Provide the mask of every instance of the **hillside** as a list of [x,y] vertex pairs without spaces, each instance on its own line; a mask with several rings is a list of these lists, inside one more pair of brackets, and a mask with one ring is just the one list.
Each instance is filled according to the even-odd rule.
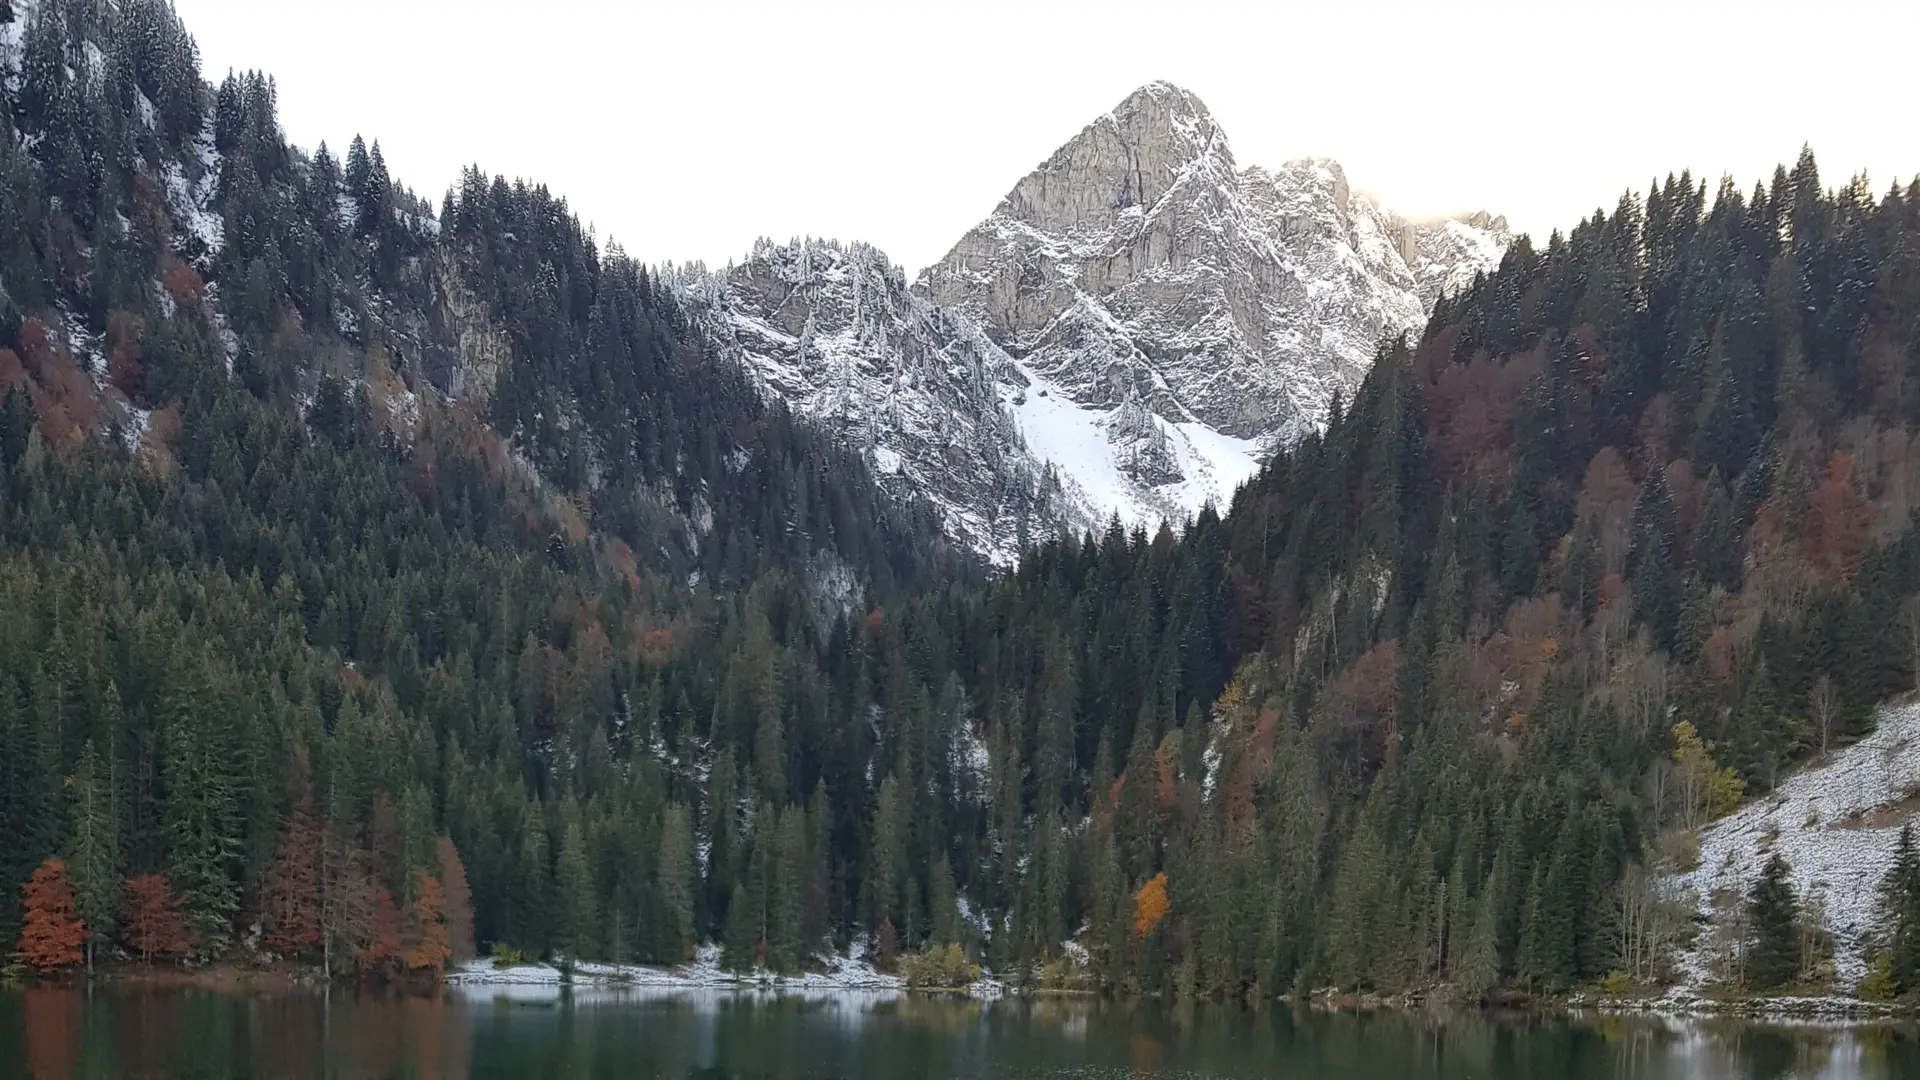
[[[162,0],[14,2],[0,122],[0,851],[6,935],[35,967],[121,962],[325,965],[335,977],[423,983],[475,948],[552,961],[677,964],[701,954],[734,971],[806,972],[859,951],[881,968],[939,964],[952,948],[1017,982],[1224,998],[1339,989],[1552,993],[1597,982],[1657,989],[1699,966],[1735,973],[1734,992],[1822,988],[1870,963],[1874,993],[1920,994],[1920,853],[1897,858],[1868,930],[1820,934],[1805,894],[1844,845],[1789,842],[1736,903],[1677,911],[1668,883],[1698,849],[1706,876],[1804,786],[1899,739],[1902,712],[1876,730],[1876,708],[1920,682],[1920,186],[1827,185],[1810,150],[1751,190],[1672,176],[1542,243],[1515,238],[1489,274],[1409,273],[1402,282],[1431,318],[1385,325],[1319,415],[1264,384],[1210,404],[1131,319],[1163,280],[1108,252],[1102,341],[1149,357],[1139,395],[1096,404],[1018,305],[950,341],[942,298],[856,246],[766,246],[725,278],[646,267],[593,237],[547,188],[468,170],[434,206],[388,176],[378,143],[356,139],[343,156],[287,145],[264,74],[201,82],[190,36]],[[1091,408],[1138,443],[1133,468],[1163,469],[1179,418],[1231,438],[1286,437],[1225,506],[1201,505],[1184,528],[1120,522],[1036,538],[1035,523],[1075,524],[1072,488],[1036,436],[1092,435],[1059,419]],[[1182,97],[1162,87],[1135,104],[1205,167],[1117,193],[1165,206],[1230,207],[1243,175]],[[1124,126],[1122,109],[1008,202],[1110,225],[1111,198],[1073,179]],[[923,471],[943,448],[919,423],[969,438],[973,488]],[[1469,221],[1401,235],[1400,253],[1474,238]],[[989,574],[949,533],[1007,559]],[[1006,372],[1031,379],[1025,400],[992,387]]]

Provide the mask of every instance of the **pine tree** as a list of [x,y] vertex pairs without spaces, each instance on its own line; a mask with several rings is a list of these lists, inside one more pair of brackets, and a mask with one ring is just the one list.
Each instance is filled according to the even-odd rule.
[[596,957],[598,950],[598,917],[595,886],[583,828],[576,822],[566,825],[555,869],[555,888],[558,905],[554,944],[569,962]]
[[804,813],[798,807],[788,807],[778,812],[778,819],[772,839],[771,878],[768,885],[766,938],[768,966],[783,973],[799,972],[803,958],[801,935],[802,889],[802,866],[805,858]]
[[903,814],[899,782],[890,774],[881,784],[873,819],[872,836],[864,878],[867,889],[868,925],[877,931],[881,923],[894,924],[897,917],[905,915],[898,903],[905,866]]
[[1481,998],[1498,986],[1500,978],[1496,914],[1493,907],[1495,889],[1485,888],[1475,907],[1473,918],[1463,935],[1464,943],[1455,974],[1455,981],[1462,991],[1474,998]]
[[86,959],[88,974],[93,974],[98,943],[113,932],[119,877],[119,812],[111,770],[104,769],[91,739],[83,746],[77,767],[69,786],[70,812],[67,865],[73,883],[78,914],[88,928]]
[[1920,988],[1920,849],[1916,848],[1911,825],[1903,825],[1895,851],[1894,862],[1882,887],[1882,908],[1889,918],[1891,929],[1887,951],[1892,987],[1897,993],[1907,993]]
[[656,924],[654,957],[659,962],[676,963],[686,959],[693,940],[695,896],[695,872],[691,815],[686,807],[671,803],[663,810],[657,859],[657,887],[661,917]]
[[1746,911],[1748,930],[1745,967],[1747,985],[1760,990],[1774,989],[1794,980],[1799,975],[1798,902],[1789,878],[1790,868],[1777,851],[1772,854],[1748,896]]
[[759,965],[760,926],[759,909],[744,884],[736,884],[732,892],[726,915],[725,930],[723,937],[721,962],[727,969],[737,972],[754,971]]
[[231,938],[232,924],[239,907],[239,888],[232,874],[241,854],[241,831],[234,789],[226,766],[233,747],[223,747],[213,730],[211,693],[190,661],[179,680],[170,688],[162,708],[167,718],[164,741],[165,813],[168,829],[168,876],[183,896],[188,929],[203,956],[214,956],[224,951]]

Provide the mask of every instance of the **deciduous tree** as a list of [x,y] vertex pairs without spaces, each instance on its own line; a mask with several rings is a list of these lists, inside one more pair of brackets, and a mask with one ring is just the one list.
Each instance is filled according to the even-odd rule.
[[181,909],[182,898],[175,894],[167,878],[159,874],[145,874],[129,878],[122,886],[123,905],[121,914],[122,940],[150,965],[156,957],[183,955],[192,947],[193,939],[187,929]]
[[76,965],[83,960],[82,947],[87,939],[87,930],[77,912],[72,885],[63,860],[50,857],[43,862],[23,888],[25,907],[24,923],[18,945],[22,960],[43,972]]

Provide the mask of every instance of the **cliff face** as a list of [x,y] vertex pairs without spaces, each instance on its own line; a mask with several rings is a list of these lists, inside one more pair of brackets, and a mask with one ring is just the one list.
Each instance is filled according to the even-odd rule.
[[1501,258],[1506,223],[1485,216],[1415,224],[1354,193],[1338,163],[1301,159],[1273,169],[1239,168],[1217,123],[1193,94],[1153,83],[1096,121],[1015,186],[992,215],[909,288],[903,272],[872,246],[811,240],[758,244],[743,262],[718,272],[679,270],[678,291],[720,348],[752,371],[766,392],[837,433],[864,454],[886,487],[934,502],[955,538],[1005,563],[1030,541],[1101,525],[1114,514],[1130,525],[1183,520],[1209,501],[1224,504],[1275,444],[1294,440],[1323,420],[1333,396],[1356,389],[1383,338],[1420,329],[1440,292],[1462,288]]
[[1442,288],[1458,288],[1497,263],[1508,239],[1504,221],[1480,215],[1463,221],[1411,222],[1354,193],[1338,163],[1300,159],[1274,169],[1239,167],[1219,126],[1197,97],[1158,82],[1143,88],[1093,123],[1015,186],[991,215],[922,276],[917,287],[932,300],[977,318],[997,343],[1086,406],[1112,410],[1137,399],[1169,423],[1197,422],[1224,436],[1266,442],[1296,438],[1322,419],[1335,393],[1354,389],[1383,337],[1420,328]]
[[1091,502],[1070,496],[1026,445],[1007,397],[1024,382],[1017,365],[973,324],[912,293],[901,270],[868,245],[806,240],[787,244],[759,243],[744,261],[720,273],[690,272],[679,277],[680,297],[701,321],[710,340],[749,369],[766,392],[860,450],[882,485],[902,497],[924,497],[940,510],[951,536],[999,561],[1010,562],[1029,541],[1088,526],[1096,518]]

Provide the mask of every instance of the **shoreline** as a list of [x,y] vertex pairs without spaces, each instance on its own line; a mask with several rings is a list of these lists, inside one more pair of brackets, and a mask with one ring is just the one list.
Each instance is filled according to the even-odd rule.
[[[862,958],[833,957],[823,970],[795,975],[731,972],[718,966],[717,950],[706,949],[696,959],[674,967],[627,964],[582,963],[564,968],[543,962],[497,967],[488,959],[473,959],[449,970],[434,988],[480,997],[535,999],[566,992],[689,991],[874,995],[932,995],[986,999],[1022,997],[1101,997],[1097,989],[1054,988],[1014,984],[988,974],[963,987],[909,986],[903,977],[879,972]],[[1706,996],[1677,988],[1657,996],[1611,997],[1584,991],[1557,997],[1467,1002],[1445,993],[1380,994],[1318,991],[1302,998],[1289,994],[1270,999],[1274,1003],[1328,1011],[1447,1011],[1608,1015],[1691,1020],[1722,1018],[1791,1023],[1876,1024],[1920,1021],[1920,1003],[1880,1002],[1837,995]],[[193,970],[133,965],[101,968],[90,980],[96,985],[152,989],[193,989],[235,994],[315,991],[334,985],[357,989],[351,979],[334,984],[309,967],[248,968],[222,964]],[[90,981],[81,971],[13,981],[14,986],[57,985],[85,989]],[[424,985],[386,987],[393,991],[419,993]]]

